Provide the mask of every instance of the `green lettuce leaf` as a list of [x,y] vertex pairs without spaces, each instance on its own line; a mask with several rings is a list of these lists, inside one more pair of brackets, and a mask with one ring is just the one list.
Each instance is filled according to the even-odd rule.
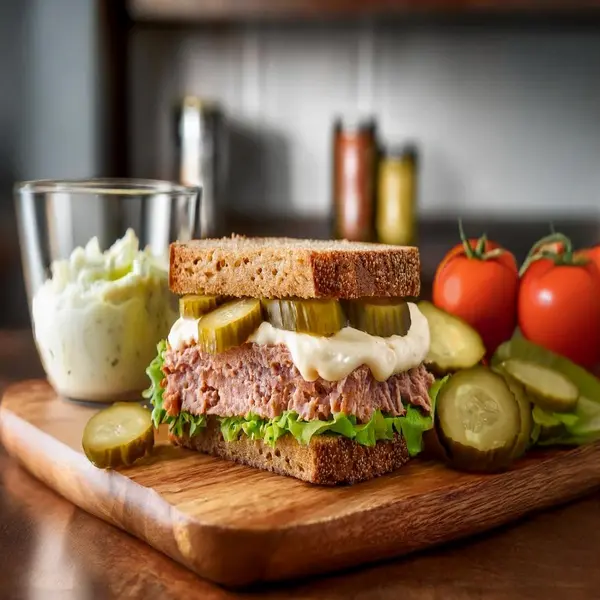
[[431,399],[432,403],[432,413],[435,417],[435,408],[437,400],[437,397],[441,389],[444,385],[449,379],[451,375],[447,375],[440,379],[435,380],[429,390],[429,395]]
[[509,359],[519,359],[533,362],[552,369],[564,375],[578,387],[580,395],[590,399],[596,399],[600,403],[600,380],[588,371],[566,358],[529,341],[521,336],[516,336],[499,346],[491,360],[492,366],[497,366]]
[[532,415],[535,423],[536,423],[543,427],[551,427],[559,425],[574,426],[578,421],[578,416],[572,413],[562,413],[545,411],[537,405],[533,407]]
[[537,424],[534,420],[533,424],[532,431],[531,429],[530,442],[531,442],[529,447],[534,446],[539,443],[539,439],[541,432],[541,426],[538,422]]
[[600,439],[600,397],[594,400],[583,395],[579,397],[575,411],[577,418],[577,422],[572,425],[567,426],[570,437],[570,443],[578,445],[592,442]]
[[163,409],[163,391],[162,382],[164,378],[164,374],[162,370],[164,362],[164,355],[167,348],[167,344],[166,340],[161,340],[157,346],[157,355],[146,369],[146,373],[151,381],[150,387],[142,393],[144,398],[149,399],[153,407],[152,416],[152,420],[155,427],[164,421],[167,412]]
[[[537,406],[533,408],[534,429],[532,433],[532,442],[541,446],[558,445],[568,445],[575,446],[590,443],[600,439],[600,402],[591,400],[581,395],[574,411],[569,413],[561,413],[544,411]],[[540,430],[544,427],[555,427],[560,425],[563,432],[559,435],[541,440],[539,440]]]
[[417,407],[409,406],[404,417],[387,417],[377,410],[367,423],[357,424],[356,417],[338,413],[328,420],[319,420],[303,421],[295,411],[288,411],[273,419],[263,419],[253,414],[242,417],[229,417],[220,419],[222,435],[226,441],[236,441],[243,433],[254,439],[261,439],[272,447],[280,436],[290,433],[300,444],[307,445],[314,435],[335,434],[352,439],[361,445],[373,446],[378,440],[392,440],[395,432],[400,433],[405,439],[410,456],[418,454],[422,449],[422,434],[432,427],[433,417],[423,414]]
[[[392,440],[396,431],[404,437],[410,456],[414,456],[422,450],[422,434],[433,427],[433,415],[426,415],[418,408],[411,405],[406,408],[406,415],[399,417],[388,417],[377,410],[368,422],[359,424],[354,416],[338,413],[328,420],[303,421],[295,411],[287,411],[274,419],[263,419],[256,414],[250,413],[242,417],[219,417],[221,431],[225,440],[229,442],[237,440],[243,434],[255,440],[262,440],[267,444],[273,446],[280,437],[289,433],[301,444],[308,445],[313,436],[325,434],[340,435],[353,440],[362,445],[373,446],[380,440]],[[180,436],[187,429],[190,436],[196,435],[207,424],[205,415],[198,416],[183,412],[176,416],[168,415],[163,406],[163,369],[166,341],[162,340],[157,347],[157,355],[146,370],[151,382],[151,387],[142,394],[153,404],[152,419],[155,427],[167,422],[171,431]],[[429,393],[434,407],[438,392],[449,377],[434,382]]]
[[175,417],[167,415],[165,422],[169,424],[169,430],[176,434],[175,435],[180,436],[184,433],[186,433],[191,437],[200,432],[198,431],[206,426],[206,415],[195,415],[185,412],[181,412]]
[[394,426],[397,431],[399,422],[401,433],[405,440],[410,456],[418,454],[422,449],[422,436],[425,431],[431,429],[433,425],[433,419],[431,416],[423,417],[419,410],[411,406],[407,410],[405,418],[399,418],[399,421],[395,421]]
[[[267,444],[273,446],[280,437],[289,433],[301,444],[308,445],[313,436],[327,434],[341,435],[366,446],[373,446],[377,441],[393,439],[394,431],[404,436],[410,456],[414,456],[422,450],[422,434],[432,427],[433,420],[431,416],[425,415],[417,407],[409,406],[404,417],[387,417],[377,410],[366,424],[357,424],[355,417],[339,413],[328,420],[303,421],[295,411],[287,411],[274,419],[263,419],[251,413],[243,417],[231,417],[219,418],[222,435],[227,442],[237,441],[243,434],[255,440],[262,440]],[[187,423],[194,423],[189,419],[198,419],[185,412],[181,412],[177,421],[165,414],[163,422],[170,422],[172,430],[179,435],[182,427]],[[206,424],[205,420],[193,429],[198,434],[198,428]],[[194,434],[190,428],[190,435]]]
[[185,412],[180,412],[177,416],[168,415],[163,405],[163,391],[162,382],[164,378],[163,368],[164,360],[164,355],[167,348],[167,344],[166,340],[161,340],[157,346],[157,355],[150,364],[146,370],[146,372],[151,382],[150,387],[142,393],[144,398],[149,399],[153,407],[151,418],[153,423],[156,428],[163,423],[168,423],[170,431],[176,435],[180,436],[185,432],[192,436],[198,433],[198,430],[206,426],[206,417],[203,415],[198,416]]
[[[544,445],[580,445],[600,440],[600,380],[588,371],[567,359],[527,340],[520,335],[515,335],[510,341],[506,342],[499,347],[492,358],[492,365],[496,366],[511,358],[530,361],[553,369],[570,379],[578,388],[580,394],[575,411],[568,413],[550,413],[537,408],[533,410],[534,424],[531,439],[533,444]],[[551,427],[562,424],[563,433],[556,437],[539,440],[541,427]]]

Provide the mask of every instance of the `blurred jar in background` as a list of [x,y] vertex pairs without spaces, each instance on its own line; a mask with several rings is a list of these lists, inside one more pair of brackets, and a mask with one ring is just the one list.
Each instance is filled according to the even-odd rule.
[[416,147],[410,143],[406,145],[385,150],[379,163],[378,172],[378,194],[376,212],[376,227],[378,242],[397,245],[415,245],[417,241],[417,177],[418,157]]
[[373,241],[375,237],[375,230],[374,226],[376,185],[375,184],[378,148],[377,143],[376,123],[373,118],[354,120],[336,120],[333,133],[333,229],[335,238],[343,238],[354,241]]
[[202,194],[199,217],[201,237],[216,237],[223,233],[225,225],[227,166],[227,134],[225,117],[218,104],[193,96],[186,96],[176,110],[177,158],[178,181],[185,186],[202,186]]

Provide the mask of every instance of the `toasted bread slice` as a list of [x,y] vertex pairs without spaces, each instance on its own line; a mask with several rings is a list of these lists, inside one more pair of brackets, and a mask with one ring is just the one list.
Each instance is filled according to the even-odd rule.
[[237,441],[227,442],[223,439],[217,419],[209,416],[207,427],[192,438],[185,435],[180,438],[171,434],[170,438],[173,443],[198,451],[283,475],[291,476],[314,484],[333,485],[345,483],[350,484],[370,479],[398,469],[410,459],[404,439],[396,434],[394,440],[378,442],[375,446],[367,447],[341,436],[329,435],[314,436],[309,445],[301,445],[290,434],[280,438],[273,447],[256,440],[243,436]]
[[281,297],[316,298],[320,297],[355,298],[371,296],[390,297],[417,297],[420,291],[420,257],[417,247],[409,247],[342,241],[321,241],[284,238],[233,238],[196,240],[186,243],[173,243],[170,250],[170,288],[176,294],[204,294],[262,298]]

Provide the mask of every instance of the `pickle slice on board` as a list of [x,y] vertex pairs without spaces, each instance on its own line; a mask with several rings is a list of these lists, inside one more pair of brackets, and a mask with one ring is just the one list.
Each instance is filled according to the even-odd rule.
[[447,450],[451,465],[462,470],[488,472],[501,470],[508,467],[513,459],[513,453],[521,428],[521,419],[519,405],[503,377],[485,367],[479,366],[453,374],[438,394],[436,405],[436,427],[441,442]]
[[194,318],[196,319],[209,312],[217,308],[219,301],[219,296],[189,295],[185,295],[179,299],[179,308],[180,316],[186,318]]
[[198,323],[198,344],[204,352],[213,353],[219,353],[231,348],[245,343],[248,337],[258,328],[262,321],[262,313],[260,299],[244,299],[225,303],[201,318]]
[[116,403],[108,408],[102,410],[93,416],[86,425],[83,432],[82,445],[85,454],[92,464],[99,468],[113,468],[130,465],[150,452],[154,444],[154,429],[152,423],[150,411],[135,403]]
[[430,329],[430,350],[425,362],[430,365],[439,375],[453,372],[475,366],[481,361],[485,354],[485,348],[481,338],[476,330],[463,320],[436,307],[431,302],[421,301],[418,305],[419,309],[426,318]]
[[410,329],[411,323],[410,308],[405,300],[397,298],[364,298],[344,302],[344,308],[351,326],[374,336],[389,337],[394,335],[405,336]]
[[576,408],[579,393],[575,384],[559,372],[531,362],[514,359],[510,359],[502,363],[503,370],[525,387],[533,402],[545,410],[553,412],[569,412]]
[[521,425],[519,434],[512,454],[515,459],[521,457],[529,447],[534,423],[532,413],[534,407],[523,385],[513,378],[500,366],[492,369],[497,372],[504,378],[507,385],[513,394],[520,410]]
[[498,365],[509,359],[516,359],[528,361],[541,365],[563,374],[579,388],[579,395],[591,399],[600,399],[600,379],[588,371],[565,358],[527,340],[520,335],[515,335],[511,340],[500,345],[492,358],[492,365]]
[[332,335],[344,327],[346,321],[344,313],[338,299],[263,299],[262,304],[269,322],[274,328],[322,336]]

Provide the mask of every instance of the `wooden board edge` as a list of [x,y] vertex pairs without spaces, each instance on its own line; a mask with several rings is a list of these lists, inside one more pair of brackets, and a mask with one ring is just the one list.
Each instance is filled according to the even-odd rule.
[[[227,528],[203,523],[178,511],[151,489],[140,485],[119,472],[98,469],[89,463],[84,455],[37,428],[0,404],[0,440],[8,453],[22,465],[35,477],[62,496],[85,511],[137,537],[199,575],[220,584],[233,587],[245,586],[264,579],[263,551],[269,547],[269,532]],[[63,468],[63,473],[58,477],[57,468]],[[36,437],[36,445],[28,442]],[[65,467],[70,473],[65,477]],[[102,507],[111,506],[109,511]]]
[[[548,468],[539,470],[540,463],[531,461],[506,473],[490,476],[483,482],[471,482],[430,492],[425,499],[410,498],[329,521],[319,521],[279,528],[273,531],[230,528],[203,523],[178,511],[151,489],[141,486],[119,472],[101,471],[90,465],[82,454],[34,426],[10,410],[2,403],[0,407],[0,434],[9,453],[20,461],[32,474],[72,502],[94,515],[133,534],[205,578],[232,587],[244,586],[259,581],[308,576],[386,559],[493,528],[530,513],[577,497],[600,485],[600,444],[583,447],[540,458],[542,464],[548,463]],[[72,473],[70,477],[55,477],[56,465],[49,457],[58,456]],[[504,501],[492,503],[481,501],[483,485],[492,489],[485,494]],[[101,508],[112,503],[118,504],[118,510]],[[324,561],[332,544],[337,549]],[[323,533],[327,533],[327,544],[323,543]],[[300,559],[297,552],[299,546],[303,548]],[[35,438],[39,441],[35,446],[29,442]],[[460,503],[452,502],[460,494]]]
[[[318,574],[393,558],[484,532],[510,523],[527,515],[574,500],[600,487],[600,443],[565,451],[541,460],[549,468],[539,471],[539,463],[531,462],[523,467],[487,477],[484,481],[467,483],[458,487],[450,487],[399,502],[378,507],[377,511],[368,511],[343,517],[336,521],[334,531],[327,532],[327,544],[338,548],[334,558],[323,568],[322,523],[310,523],[293,531],[283,531],[278,552],[268,566],[267,580]],[[288,567],[293,556],[286,551],[294,545],[302,547],[304,563],[290,572]],[[359,527],[362,543],[359,549],[353,547],[352,541]],[[481,495],[485,485],[485,500]]]

